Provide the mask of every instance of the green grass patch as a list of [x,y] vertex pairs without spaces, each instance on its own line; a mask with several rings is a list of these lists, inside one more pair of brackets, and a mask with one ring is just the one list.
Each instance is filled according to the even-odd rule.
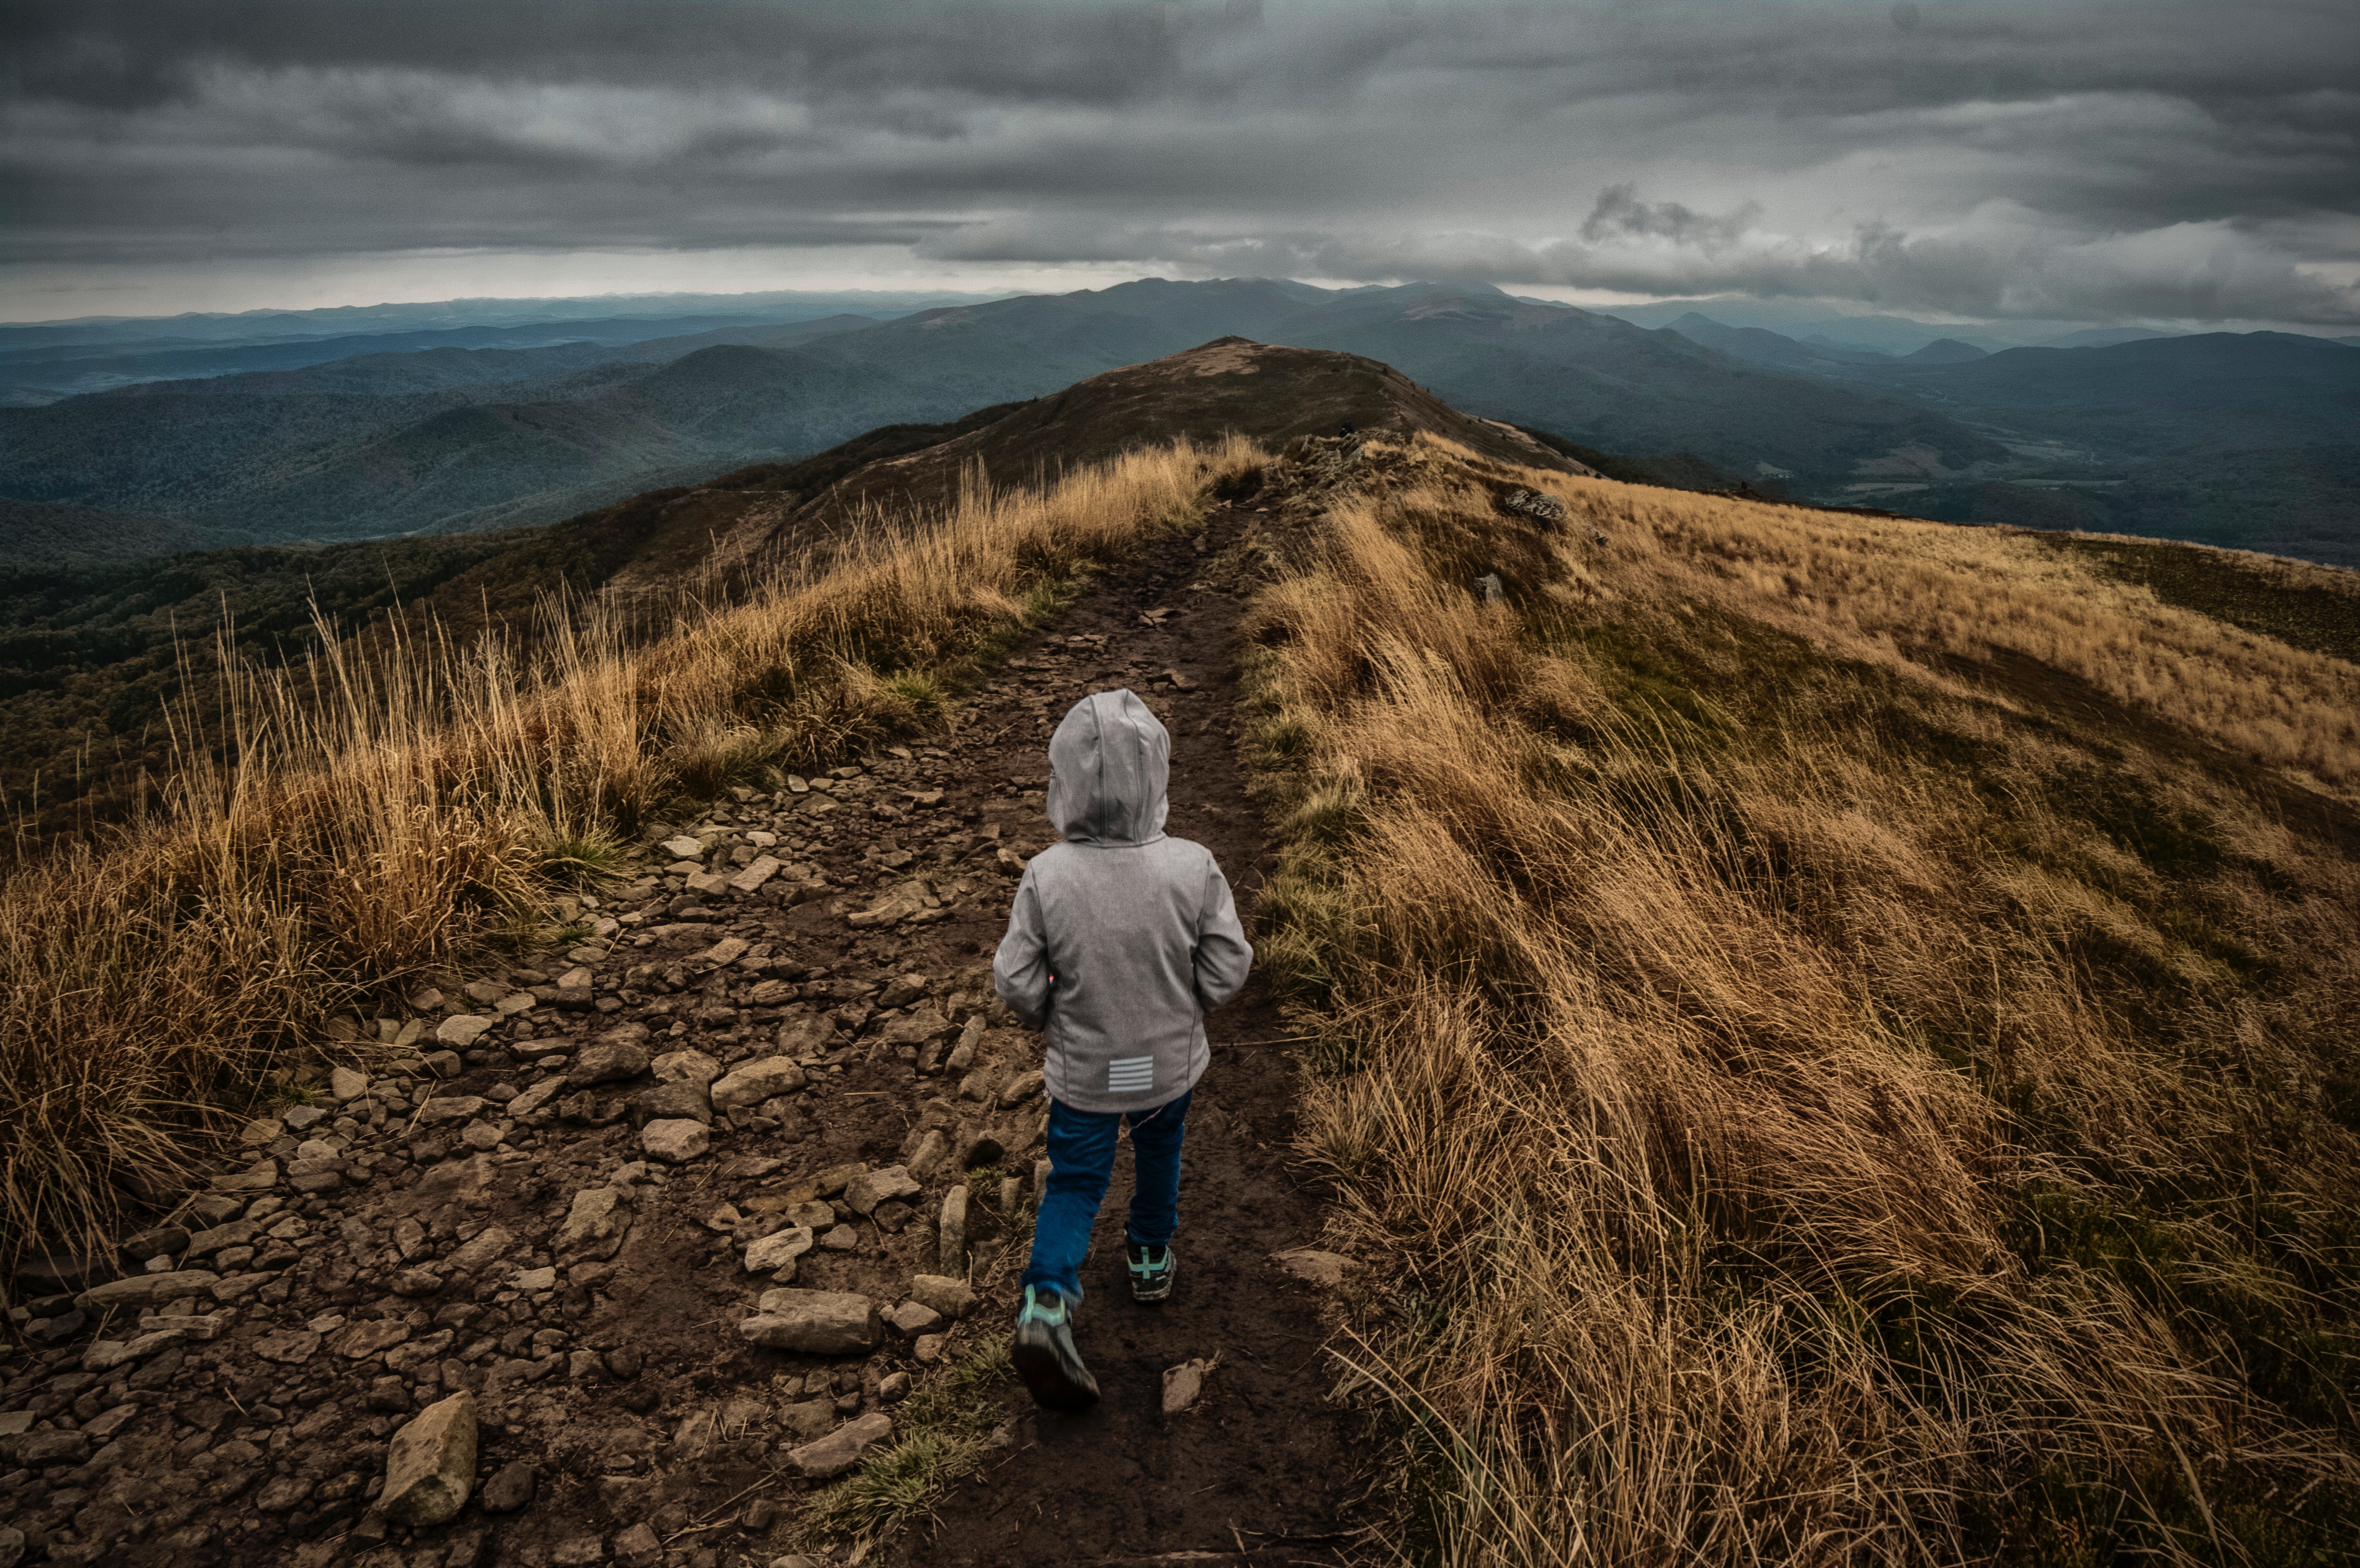
[[990,1433],[1004,1419],[997,1390],[1011,1370],[1007,1338],[996,1333],[969,1349],[935,1374],[896,1412],[897,1438],[890,1447],[871,1453],[849,1477],[813,1496],[797,1519],[795,1533],[800,1544],[816,1546],[848,1538],[872,1536],[929,1512],[947,1488],[980,1469]]
[[624,879],[629,871],[628,850],[618,839],[606,833],[594,831],[552,839],[540,847],[538,861],[542,876],[554,884],[577,889],[592,889]]

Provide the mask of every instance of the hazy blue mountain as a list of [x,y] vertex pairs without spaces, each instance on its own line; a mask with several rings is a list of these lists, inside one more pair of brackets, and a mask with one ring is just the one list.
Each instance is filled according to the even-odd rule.
[[[541,352],[541,359],[443,361],[456,373],[436,377],[433,384],[530,378],[617,359],[670,357],[716,343],[770,343],[876,324],[876,317],[838,314],[818,320],[784,323],[760,317],[655,317],[293,338],[260,344],[177,345],[88,344],[0,350],[0,390],[13,406],[34,406],[60,397],[143,382],[288,371],[331,364],[340,367],[336,389],[368,391],[420,389],[414,362],[434,350]],[[384,385],[366,384],[371,370],[386,373]]]
[[1874,351],[1841,348],[1828,345],[1807,345],[1765,328],[1731,326],[1699,313],[1690,312],[1667,323],[1667,329],[1747,363],[1823,372],[1846,364],[1885,363],[1893,357]]
[[1863,368],[1859,374],[1893,389],[1913,390],[1950,409],[1999,415],[2088,445],[2109,461],[2163,457],[2193,449],[2267,448],[2348,444],[2360,428],[2360,361],[2334,343],[2308,335],[2264,332],[2160,337],[2100,347],[2010,349],[1967,363]]
[[0,323],[0,350],[77,344],[157,345],[265,343],[292,338],[648,318],[716,317],[790,323],[847,313],[885,315],[979,302],[1000,296],[938,291],[781,291],[728,295],[673,293],[565,298],[474,299],[286,311],[264,310],[233,313],[195,313],[168,317],[92,317],[41,323]]
[[2085,329],[2045,340],[2038,344],[2026,345],[2056,348],[2099,347],[2180,334],[2133,327],[2108,327]]
[[1868,315],[1819,321],[1797,326],[1791,334],[1803,342],[1876,350],[1895,356],[1912,353],[1936,341],[1959,341],[1991,352],[2015,345],[2012,340],[1986,331],[1949,323],[1928,323],[1899,316]]
[[1933,365],[1963,363],[1986,357],[1988,351],[1955,338],[1942,338],[1900,357],[1901,364]]
[[1391,364],[1470,412],[1539,428],[1601,451],[1622,453],[1689,452],[1749,476],[1775,468],[1825,481],[1906,447],[1948,469],[2007,459],[2005,448],[1943,416],[1895,400],[1751,366],[1669,331],[1649,331],[1604,314],[1519,302],[1492,289],[1411,285],[1330,303],[1287,324],[1283,341],[1360,354]]
[[[951,422],[980,407],[1041,397],[1099,372],[1159,358],[1225,335],[1356,354],[1391,365],[1465,411],[1547,433],[1589,451],[1676,463],[1674,470],[1786,479],[1798,494],[1902,505],[1908,488],[2039,477],[2123,485],[2132,466],[2176,453],[2309,450],[2348,441],[2360,361],[2328,340],[2273,334],[2158,337],[2099,348],[1978,350],[1928,329],[1906,360],[1680,312],[1668,331],[1486,288],[1426,284],[1328,291],[1288,280],[1142,281],[1102,290],[937,306],[883,322],[856,316],[786,324],[733,325],[630,342],[368,353],[295,368],[140,385],[0,413],[0,496],[154,516],[262,539],[341,539],[537,523],[749,463],[792,461],[877,427]],[[2335,462],[2239,460],[2245,484],[2313,516]],[[2140,516],[2191,507],[2190,526],[2234,510],[2218,487],[2178,485]]]

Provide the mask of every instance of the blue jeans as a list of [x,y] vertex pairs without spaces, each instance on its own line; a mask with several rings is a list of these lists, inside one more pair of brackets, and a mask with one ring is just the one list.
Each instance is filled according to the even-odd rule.
[[1067,1301],[1079,1301],[1084,1294],[1077,1276],[1110,1179],[1120,1125],[1128,1118],[1134,1152],[1135,1188],[1126,1229],[1128,1242],[1157,1247],[1167,1245],[1177,1229],[1182,1142],[1192,1091],[1153,1110],[1130,1113],[1091,1113],[1053,1101],[1045,1137],[1052,1169],[1037,1215],[1030,1262],[1021,1284],[1051,1288]]

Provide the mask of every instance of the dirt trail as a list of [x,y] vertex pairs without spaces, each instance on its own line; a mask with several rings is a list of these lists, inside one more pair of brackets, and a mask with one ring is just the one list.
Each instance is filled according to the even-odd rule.
[[[1249,910],[1268,862],[1231,747],[1238,593],[1211,563],[1251,515],[1233,510],[1114,567],[969,700],[956,735],[883,752],[806,789],[742,795],[650,837],[673,843],[624,898],[586,912],[596,931],[584,945],[360,1025],[384,1040],[366,1066],[250,1132],[246,1154],[93,1282],[115,1301],[61,1294],[31,1302],[30,1339],[0,1354],[0,1551],[37,1563],[563,1568],[763,1568],[787,1551],[794,1510],[900,1420],[910,1382],[1008,1329],[1040,1126],[1039,1043],[990,998],[988,970],[1020,857],[1052,839],[1041,806],[1049,729],[1082,692],[1130,685],[1163,717],[1175,740],[1170,830],[1212,848]],[[1103,1214],[1079,1335],[1107,1397],[1085,1417],[1035,1416],[1012,1380],[986,1473],[945,1498],[937,1519],[878,1543],[868,1563],[960,1564],[1349,1561],[1365,1466],[1347,1414],[1328,1403],[1317,1295],[1270,1258],[1317,1241],[1319,1195],[1289,1167],[1295,1071],[1275,1007],[1259,981],[1214,1019],[1215,1053],[1190,1122],[1175,1299],[1153,1310],[1130,1303],[1119,1260],[1128,1155]],[[475,1426],[474,1485],[455,1517],[420,1524],[388,1517],[388,1460],[404,1433],[465,1409]],[[754,1344],[743,1330],[766,1291],[786,1284],[856,1300],[851,1345]],[[1167,1419],[1160,1407],[1165,1368],[1218,1357],[1195,1408]],[[982,1300],[958,1321],[915,1299],[942,1272],[969,1277]],[[945,1256],[939,1223],[956,1190],[969,1190],[968,1257]],[[1015,1174],[1013,1211],[997,1178],[967,1181],[970,1166]],[[764,1243],[801,1255],[748,1271]]]
[[[1101,1405],[1078,1418],[1022,1411],[1021,1449],[947,1502],[935,1528],[904,1543],[891,1560],[905,1564],[1093,1563],[1186,1552],[1227,1553],[1230,1561],[1340,1562],[1360,1464],[1345,1414],[1325,1401],[1333,1369],[1322,1352],[1316,1293],[1270,1261],[1273,1252],[1317,1245],[1319,1195],[1290,1169],[1295,1072],[1277,1008],[1260,976],[1210,1023],[1214,1058],[1194,1102],[1184,1168],[1180,1284],[1172,1301],[1148,1309],[1130,1302],[1121,1264],[1122,1222],[1131,1190],[1127,1148],[1095,1234],[1077,1341],[1105,1390]],[[1175,672],[1192,687],[1148,696],[1174,739],[1169,831],[1208,846],[1248,909],[1269,867],[1260,816],[1247,794],[1229,731],[1236,701],[1238,600],[1233,581],[1188,591],[1251,514],[1226,510],[1208,524],[1202,556],[1184,539],[1118,565],[1044,637],[1019,653],[1028,663],[1056,638],[1105,637],[1091,680],[1044,679],[1039,718],[1010,718],[1012,690],[978,710],[977,729],[1011,729],[977,767],[1027,777],[1042,774],[1047,735],[1074,696]],[[1198,1407],[1168,1420],[1160,1413],[1164,1369],[1218,1355]],[[1160,629],[1142,625],[1142,614],[1167,606],[1178,613]],[[1039,820],[1021,829],[1046,839]]]

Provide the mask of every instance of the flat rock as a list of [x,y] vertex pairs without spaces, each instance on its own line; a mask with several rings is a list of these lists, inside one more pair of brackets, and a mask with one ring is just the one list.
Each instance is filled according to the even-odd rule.
[[513,1513],[530,1504],[537,1486],[537,1469],[528,1461],[517,1460],[505,1464],[486,1482],[481,1491],[480,1505],[487,1513]]
[[703,1051],[691,1048],[672,1051],[655,1057],[650,1064],[653,1074],[661,1083],[693,1081],[708,1087],[724,1075],[724,1068],[716,1059]]
[[1004,1107],[1011,1107],[1024,1102],[1042,1091],[1045,1075],[1039,1069],[1032,1069],[1018,1075],[1001,1091],[998,1102]]
[[619,1532],[613,1541],[613,1560],[617,1568],[663,1568],[665,1552],[661,1541],[650,1524],[642,1520]]
[[954,1319],[962,1318],[974,1309],[977,1299],[973,1288],[965,1280],[944,1276],[920,1274],[912,1277],[909,1292],[911,1299],[921,1302],[945,1318]]
[[534,1115],[563,1091],[565,1086],[563,1075],[552,1073],[521,1092],[505,1107],[506,1113],[519,1119]]
[[847,924],[857,928],[890,927],[927,910],[928,893],[922,882],[912,881],[896,884],[868,909],[853,912],[846,916]]
[[904,1167],[895,1166],[880,1170],[863,1172],[847,1182],[844,1191],[845,1202],[857,1212],[866,1216],[873,1213],[880,1204],[890,1200],[903,1199],[918,1195],[922,1190]]
[[317,1332],[300,1331],[271,1333],[255,1341],[251,1346],[252,1354],[265,1360],[284,1365],[300,1365],[309,1360],[319,1350],[322,1336]]
[[806,1076],[801,1066],[781,1057],[769,1057],[748,1061],[712,1084],[710,1093],[712,1107],[717,1111],[753,1106],[773,1097],[800,1091],[806,1084]]
[[733,891],[742,894],[753,894],[782,869],[782,862],[773,856],[761,855],[729,878],[729,883]]
[[642,1123],[664,1119],[692,1119],[710,1127],[715,1114],[706,1086],[694,1080],[685,1079],[659,1084],[653,1089],[639,1093],[633,1101],[633,1115]]
[[606,1257],[617,1249],[633,1218],[633,1206],[628,1194],[610,1187],[583,1189],[575,1194],[553,1245],[558,1254]]
[[210,1184],[213,1190],[224,1193],[238,1192],[267,1191],[277,1185],[279,1172],[276,1160],[265,1158],[244,1170],[214,1177]]
[[650,1121],[641,1129],[640,1141],[642,1149],[650,1157],[661,1160],[668,1164],[681,1164],[705,1156],[711,1147],[711,1132],[705,1123],[688,1117]]
[[748,1273],[768,1273],[791,1264],[814,1245],[814,1232],[808,1227],[795,1225],[753,1242],[748,1248],[743,1260],[743,1268]]
[[659,847],[675,861],[695,861],[701,862],[706,851],[705,844],[694,838],[683,835],[663,841]]
[[879,1309],[869,1298],[858,1294],[781,1288],[762,1293],[756,1315],[740,1323],[741,1336],[755,1345],[816,1354],[857,1354],[875,1349],[882,1336]]
[[847,1422],[822,1439],[788,1451],[786,1457],[790,1466],[805,1478],[823,1479],[841,1475],[854,1467],[869,1447],[892,1436],[892,1420],[882,1412],[872,1412]]
[[477,1442],[477,1418],[474,1397],[462,1391],[430,1406],[395,1433],[388,1450],[384,1487],[377,1505],[389,1521],[421,1528],[441,1524],[454,1517],[465,1503],[474,1486]]
[[249,1245],[260,1233],[261,1227],[253,1221],[236,1220],[196,1233],[190,1237],[183,1256],[191,1261],[203,1258],[230,1246]]
[[337,1355],[348,1359],[359,1360],[377,1355],[407,1341],[412,1333],[407,1322],[396,1318],[362,1322],[349,1327],[336,1340],[333,1348]]
[[577,1054],[565,1076],[566,1087],[575,1089],[628,1080],[648,1071],[650,1061],[648,1053],[639,1042],[606,1036],[593,1043]]
[[901,1304],[886,1316],[886,1321],[905,1338],[912,1339],[937,1330],[945,1323],[944,1315],[923,1303],[913,1299]]
[[366,1075],[352,1068],[339,1066],[331,1069],[329,1080],[331,1093],[339,1102],[348,1102],[357,1098],[366,1092],[368,1080]]
[[434,1036],[438,1042],[457,1049],[464,1049],[472,1046],[499,1021],[496,1016],[469,1014],[459,1014],[445,1017],[437,1026]]
[[75,1306],[83,1312],[154,1306],[210,1291],[221,1277],[209,1270],[186,1269],[136,1275],[101,1284],[76,1297]]
[[496,1224],[487,1227],[450,1254],[445,1261],[452,1269],[459,1273],[473,1274],[507,1255],[518,1246],[517,1237],[504,1228]]
[[691,964],[721,967],[733,963],[749,950],[751,945],[746,939],[728,936],[715,943],[711,947],[690,957],[685,961]]
[[1181,1413],[1193,1406],[1200,1395],[1206,1376],[1213,1370],[1218,1359],[1195,1358],[1165,1370],[1163,1376],[1162,1409],[1166,1417]]
[[908,1045],[922,1046],[950,1035],[956,1026],[931,1004],[914,1008],[908,1014],[888,1022],[880,1036],[889,1045]]
[[836,1025],[831,1017],[823,1014],[804,1013],[791,1016],[781,1023],[776,1039],[778,1049],[788,1057],[816,1055],[830,1048],[836,1033]]

